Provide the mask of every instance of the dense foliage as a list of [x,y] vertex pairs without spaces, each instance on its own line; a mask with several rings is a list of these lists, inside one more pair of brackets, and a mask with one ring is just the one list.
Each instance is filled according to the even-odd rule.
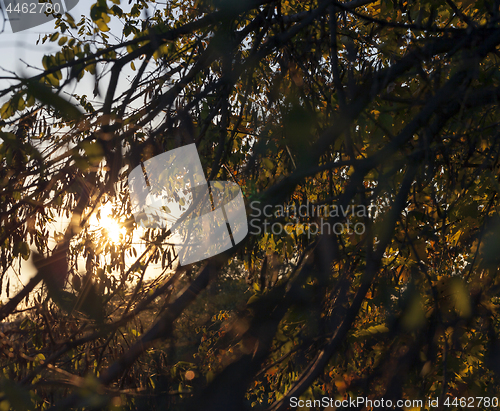
[[[8,298],[0,308],[1,409],[243,410],[248,409],[286,410],[294,398],[438,399],[441,409],[449,399],[498,396],[500,361],[498,304],[500,153],[498,102],[500,98],[500,2],[492,1],[421,0],[412,2],[391,0],[313,1],[245,0],[134,1],[99,0],[81,20],[58,15],[55,32],[39,41],[57,43],[61,51],[43,58],[41,73],[29,79],[11,75],[11,87],[0,92],[6,103],[0,108],[0,232],[1,290]],[[225,253],[188,267],[178,267],[176,252],[163,229],[138,227],[131,212],[126,175],[134,168],[157,154],[195,142],[208,180],[230,180],[239,183],[245,198],[250,232],[244,241]],[[30,257],[38,273],[24,288],[13,294],[9,286],[14,267]],[[84,95],[74,85],[87,78],[94,80],[94,96]],[[155,281],[144,280],[150,266],[162,267]],[[52,229],[54,221],[65,221],[63,233]]]

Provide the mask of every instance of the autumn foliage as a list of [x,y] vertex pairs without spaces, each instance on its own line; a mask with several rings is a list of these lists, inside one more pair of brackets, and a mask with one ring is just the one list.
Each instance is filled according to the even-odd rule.
[[[500,367],[499,317],[500,208],[500,143],[498,105],[500,97],[500,4],[496,1],[420,1],[364,0],[338,1],[201,0],[160,2],[99,0],[85,17],[58,16],[54,32],[39,41],[56,44],[60,50],[43,58],[40,74],[27,79],[12,74],[10,88],[1,91],[0,172],[0,259],[1,263],[0,410],[78,409],[155,410],[287,410],[292,398],[438,399],[442,410],[447,399],[498,396]],[[179,267],[171,233],[157,228],[140,229],[131,212],[127,175],[132,169],[157,154],[195,142],[208,180],[236,181],[244,194],[251,231],[244,241],[223,254],[186,267]],[[9,284],[21,259],[30,260],[39,273],[22,288],[13,292]],[[376,212],[313,214],[320,207],[372,207]],[[94,82],[94,96],[73,87],[88,78]],[[345,223],[359,224],[358,232],[325,230]],[[278,208],[304,212],[265,214]],[[62,233],[54,229],[54,221],[65,223]]]

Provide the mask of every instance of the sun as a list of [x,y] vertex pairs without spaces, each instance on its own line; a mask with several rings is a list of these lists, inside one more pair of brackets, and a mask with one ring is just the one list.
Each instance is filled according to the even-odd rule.
[[100,207],[99,212],[97,217],[97,213],[92,215],[89,222],[90,229],[96,233],[100,232],[99,237],[104,236],[111,242],[115,244],[123,243],[126,235],[126,229],[117,219],[113,217],[112,208],[112,203],[108,202]]

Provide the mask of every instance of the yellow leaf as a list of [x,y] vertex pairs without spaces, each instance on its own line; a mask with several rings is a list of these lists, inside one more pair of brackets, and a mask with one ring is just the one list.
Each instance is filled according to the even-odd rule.
[[265,169],[270,170],[272,169],[274,165],[272,161],[271,160],[267,158],[263,158],[262,161],[263,164]]
[[101,32],[106,32],[110,30],[106,23],[105,23],[103,19],[99,19],[101,20],[97,20],[96,23]]

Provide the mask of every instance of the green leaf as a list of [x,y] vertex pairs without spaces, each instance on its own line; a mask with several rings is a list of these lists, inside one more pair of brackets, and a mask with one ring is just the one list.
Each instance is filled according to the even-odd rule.
[[30,107],[34,105],[36,101],[35,97],[34,96],[30,94],[30,96],[29,94],[26,102],[26,106]]
[[21,255],[24,260],[28,260],[30,255],[30,251],[28,243],[25,242],[21,242],[19,247],[19,251]]
[[11,410],[22,411],[30,411],[36,409],[30,399],[31,397],[30,392],[25,388],[8,379],[2,378],[0,385],[4,395],[7,400],[10,404]]
[[0,110],[0,114],[2,119],[6,119],[13,115],[14,113],[14,111],[11,105],[10,101],[7,102],[2,105],[2,106]]
[[268,170],[272,170],[274,166],[273,162],[269,159],[267,158],[263,158],[262,161],[264,168]]
[[[65,13],[66,21],[69,24],[71,28],[76,29],[77,27],[75,23],[74,19],[69,13]],[[70,39],[70,43],[73,40],[74,43],[74,39]]]
[[392,129],[393,121],[393,120],[392,116],[386,113],[381,113],[378,119],[378,120],[380,123],[384,128],[389,130]]
[[124,16],[123,15],[123,10],[119,7],[117,5],[113,5],[113,7],[111,9],[112,13],[117,16],[120,17]]
[[98,165],[104,156],[104,152],[102,146],[99,142],[91,142],[85,141],[79,146],[84,150],[87,157],[91,165]]
[[91,6],[90,15],[91,19],[95,22],[100,19],[103,12],[103,9],[96,3]]
[[52,61],[52,56],[46,55],[44,55],[42,59],[42,64],[45,70],[48,70],[50,68]]
[[17,108],[17,110],[22,111],[26,107],[25,102],[22,96],[21,96],[18,101]]
[[53,86],[56,87],[60,86],[59,85],[59,80],[57,75],[55,74],[57,73],[53,73],[49,74],[45,77],[48,83]]
[[401,323],[404,328],[409,331],[413,331],[421,328],[425,325],[426,319],[423,305],[422,300],[420,296],[416,294],[411,296],[408,306],[401,319]]
[[51,89],[42,83],[31,80],[27,80],[28,90],[29,93],[42,103],[53,108],[60,113],[63,118],[67,120],[79,120],[83,115],[77,107],[57,94],[53,93]]

